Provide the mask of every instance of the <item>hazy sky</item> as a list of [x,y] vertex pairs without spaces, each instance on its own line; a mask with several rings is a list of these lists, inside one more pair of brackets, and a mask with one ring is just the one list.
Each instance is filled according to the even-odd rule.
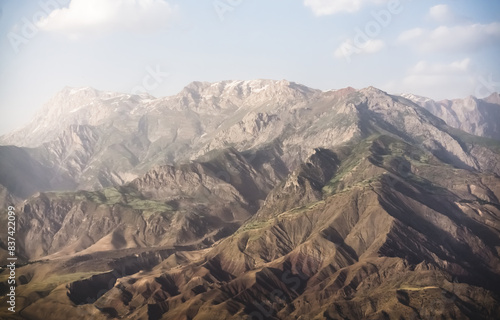
[[0,135],[27,122],[36,110],[53,95],[65,86],[90,86],[97,89],[125,92],[146,91],[156,96],[175,94],[191,81],[216,81],[232,79],[244,80],[261,78],[290,80],[315,88],[326,90],[349,86],[360,88],[372,85],[392,93],[409,92],[437,99],[465,97],[470,94],[484,96],[494,91],[500,91],[500,1],[369,0],[103,0],[0,0]]

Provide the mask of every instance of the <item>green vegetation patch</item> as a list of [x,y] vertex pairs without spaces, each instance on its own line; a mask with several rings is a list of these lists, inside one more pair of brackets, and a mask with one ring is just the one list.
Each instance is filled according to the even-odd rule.
[[293,208],[278,215],[278,217],[288,216],[295,215],[308,211],[309,211],[320,205],[325,203],[324,199],[319,201],[313,202],[303,206]]
[[351,151],[346,159],[342,161],[339,169],[332,179],[323,187],[323,193],[327,195],[333,194],[337,191],[339,183],[343,180],[343,178],[368,157],[371,155],[370,148],[375,140],[380,137],[377,135],[373,135],[368,138],[358,143],[357,145],[353,146]]
[[128,202],[127,205],[129,207],[136,210],[141,210],[144,217],[147,218],[154,214],[158,213],[175,212],[174,208],[162,202],[158,201],[139,199],[136,198]]
[[240,226],[239,232],[242,232],[251,230],[260,229],[272,224],[270,220],[262,220],[260,221],[251,221],[241,227]]
[[52,275],[38,282],[33,281],[25,285],[30,291],[37,292],[43,292],[50,291],[54,289],[61,284],[68,283],[89,278],[94,275],[102,273],[103,272],[79,272],[75,273],[59,275]]
[[476,136],[465,132],[458,129],[449,127],[447,131],[453,137],[460,140],[470,146],[477,145],[482,146],[488,148],[494,152],[500,155],[500,143],[498,140],[482,137]]
[[66,198],[69,200],[80,201],[86,201],[102,205],[111,206],[118,205],[135,210],[141,211],[146,218],[156,213],[163,213],[176,211],[176,209],[162,201],[150,200],[144,199],[139,193],[121,188],[106,188],[98,191],[57,192],[46,193],[48,197],[54,197],[59,199]]

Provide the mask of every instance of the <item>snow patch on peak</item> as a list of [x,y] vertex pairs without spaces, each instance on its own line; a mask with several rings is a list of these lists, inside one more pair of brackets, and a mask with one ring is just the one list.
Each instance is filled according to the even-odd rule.
[[252,88],[252,92],[256,92],[257,93],[267,89],[269,86],[270,85],[265,85],[265,86],[258,88]]
[[402,93],[404,94],[400,94],[400,96],[414,102],[418,102],[423,103],[433,101],[432,99],[425,97],[409,93]]
[[80,88],[71,88],[69,92],[70,95],[85,91],[95,91],[93,88],[89,87],[82,87]]
[[364,88],[360,90],[361,92],[366,93],[373,93],[382,94],[386,94],[388,93],[384,91],[375,87],[371,86]]

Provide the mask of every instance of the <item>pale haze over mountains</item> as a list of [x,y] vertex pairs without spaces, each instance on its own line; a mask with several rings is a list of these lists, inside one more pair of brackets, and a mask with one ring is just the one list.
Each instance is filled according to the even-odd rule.
[[[125,1],[121,0],[62,0],[20,1],[7,0],[1,2],[0,72],[2,76],[0,88],[0,134],[5,134],[25,125],[44,102],[63,87],[91,87],[106,91],[133,93],[146,92],[158,97],[175,95],[188,83],[194,80],[216,82],[226,79],[285,79],[323,90],[352,86],[358,88],[373,86],[390,93],[412,93],[437,100],[462,98],[471,95],[482,98],[500,90],[500,67],[498,60],[500,37],[499,2],[487,0],[468,1],[464,0],[372,1],[295,0],[291,2],[262,0],[244,1],[219,0],[203,2],[188,0]],[[36,23],[42,17],[51,17]]]

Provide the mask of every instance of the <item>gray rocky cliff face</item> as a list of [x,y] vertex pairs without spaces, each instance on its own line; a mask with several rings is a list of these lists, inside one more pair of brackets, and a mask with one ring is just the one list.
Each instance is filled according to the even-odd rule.
[[[407,95],[402,97],[392,96],[373,87],[357,90],[350,88],[322,92],[289,81],[253,80],[249,81],[224,81],[215,83],[195,82],[188,85],[177,95],[158,99],[148,95],[132,95],[100,91],[90,88],[66,88],[51,99],[29,125],[0,139],[1,144],[14,144],[23,149],[33,166],[47,169],[51,176],[51,183],[36,169],[36,177],[41,175],[37,191],[73,189],[95,190],[129,182],[156,166],[192,161],[216,151],[231,147],[240,152],[259,149],[270,145],[280,149],[280,158],[288,170],[294,170],[314,148],[330,148],[361,139],[380,130],[394,134],[414,143],[420,143],[447,162],[460,166],[478,169],[485,166],[470,153],[461,138],[448,129],[443,121],[431,114],[443,117],[449,126],[485,136],[493,136],[497,129],[495,95],[483,100],[472,98],[438,103],[424,98]],[[3,179],[0,184],[23,184]],[[446,110],[453,110],[454,117],[450,118]],[[467,109],[469,113],[457,111]]]
[[404,97],[418,104],[426,109],[436,116],[442,119],[450,126],[474,135],[500,140],[499,128],[500,118],[500,101],[498,93],[493,93],[486,98],[480,99],[472,96],[462,99],[435,101],[434,100],[409,94],[401,95]]
[[[17,300],[23,316],[30,319],[107,318],[168,319],[241,319],[256,315],[278,319],[359,319],[412,318],[495,318],[499,315],[500,259],[500,142],[458,130],[409,96],[394,96],[373,87],[357,90],[350,88],[321,92],[287,81],[255,80],[211,83],[193,82],[176,96],[163,98],[106,93],[90,89],[66,89],[52,100],[53,105],[32,126],[2,138],[21,146],[0,146],[0,201],[16,201],[18,254],[21,261],[31,262],[17,270],[19,278],[18,294],[30,298]],[[7,257],[7,238],[0,233],[0,260]],[[0,303],[6,294],[5,273],[0,273]],[[487,103],[496,103],[499,95],[489,97]],[[0,221],[4,226],[7,215],[1,214]],[[483,103],[471,97],[470,103]]]

